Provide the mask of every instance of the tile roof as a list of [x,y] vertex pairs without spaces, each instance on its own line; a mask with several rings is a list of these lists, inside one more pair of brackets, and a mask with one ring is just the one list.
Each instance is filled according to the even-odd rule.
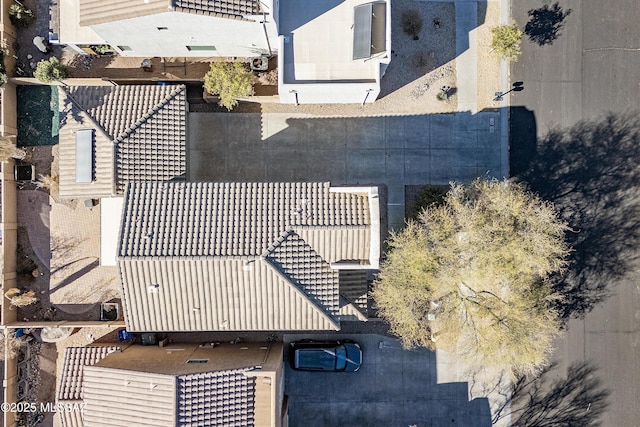
[[123,288],[124,313],[128,331],[202,331],[225,330],[338,330],[337,314],[329,316],[326,308],[321,307],[269,262],[258,257],[227,257],[155,258],[122,259],[119,263]]
[[[187,112],[186,89],[184,85],[128,85],[124,86],[73,86],[60,89],[65,101],[60,103],[62,110],[71,110],[65,113],[61,128],[60,149],[68,155],[75,153],[75,131],[79,128],[96,128],[96,181],[89,184],[77,184],[71,170],[75,164],[74,157],[61,159],[68,171],[60,176],[65,177],[64,186],[61,180],[60,191],[62,197],[85,196],[99,197],[122,193],[127,182],[135,181],[184,179],[186,172],[186,124]],[[74,122],[79,115],[87,118],[81,126],[70,127],[68,123]],[[96,194],[90,195],[104,187],[95,188],[97,182],[105,182],[104,189]]]
[[[82,411],[76,411],[72,410],[70,411],[61,411],[57,414],[59,414],[62,427],[84,427],[84,424],[82,416]],[[74,407],[82,407],[82,400],[75,401],[69,401],[64,403],[76,404],[78,405]]]
[[150,15],[158,13],[167,12],[172,3],[171,0],[90,0],[79,0],[80,26],[88,26],[97,24]]
[[161,13],[173,10],[179,12],[233,19],[243,19],[248,15],[254,15],[262,13],[261,5],[259,0],[147,0],[143,1],[129,0],[80,0],[80,26],[88,26]]
[[68,347],[65,352],[62,374],[57,396],[57,400],[76,400],[81,399],[81,389],[83,378],[83,373],[86,366],[92,366],[112,353],[121,351],[121,347],[117,346],[89,346],[87,347]]
[[321,330],[338,329],[341,307],[339,297],[340,287],[338,271],[331,268],[330,262],[347,261],[367,264],[370,260],[372,228],[367,190],[342,192],[331,191],[329,183],[158,183],[131,183],[126,193],[118,251],[127,325],[133,331],[232,330]]
[[177,425],[204,427],[213,426],[249,426],[254,425],[255,407],[255,393],[256,377],[246,377],[243,373],[251,369],[237,369],[217,372],[208,372],[177,376]]
[[261,5],[259,0],[174,0],[173,4],[176,11],[190,13],[201,14],[219,17],[235,19],[241,19],[248,15],[257,15],[262,13]]
[[254,426],[256,377],[243,374],[254,368],[245,368],[180,375],[151,373],[132,370],[98,366],[92,366],[86,370],[82,391],[85,405],[83,416],[85,426],[121,426],[190,426],[195,427],[224,426]]
[[[279,239],[282,233],[292,228],[302,234],[307,227],[317,228],[330,233],[338,227],[348,228],[352,226],[366,228],[370,224],[368,199],[366,193],[331,193],[329,183],[166,183],[149,182],[130,184],[128,194],[125,198],[125,212],[119,248],[119,257],[155,256],[223,256],[262,255]],[[335,249],[338,257],[343,252],[354,259],[368,259],[368,247],[359,246],[354,250],[353,245],[341,239],[345,250]],[[318,248],[324,241],[318,238]],[[337,245],[335,237],[332,244]]]
[[[111,137],[100,128],[92,117],[88,114],[69,96],[64,87],[58,86],[60,118],[59,149],[59,194],[61,198],[97,198],[111,196],[114,192],[114,174],[113,161],[114,151]],[[76,182],[76,131],[83,129],[95,129],[94,138],[94,181],[89,184]]]
[[82,388],[82,394],[85,405],[83,415],[84,427],[106,427],[111,426],[126,427],[133,426],[140,427],[147,426],[151,427],[176,425],[176,379],[174,375],[152,373],[102,367],[97,365],[85,367],[84,378]]
[[308,297],[324,308],[329,315],[333,315],[338,311],[339,303],[339,279],[338,271],[331,269],[329,264],[320,257],[301,237],[292,232],[287,232],[269,252],[267,259],[287,277],[291,282],[296,284]]

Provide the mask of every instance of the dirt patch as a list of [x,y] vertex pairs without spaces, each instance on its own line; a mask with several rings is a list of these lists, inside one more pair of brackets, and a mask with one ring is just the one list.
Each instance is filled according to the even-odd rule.
[[51,303],[49,299],[49,272],[47,268],[39,259],[32,248],[28,233],[25,227],[18,227],[17,232],[17,274],[16,283],[18,288],[24,291],[34,291],[35,295],[38,299],[35,303],[24,307],[12,307],[13,310],[17,310],[17,321],[24,321],[49,320],[56,320],[56,309]]

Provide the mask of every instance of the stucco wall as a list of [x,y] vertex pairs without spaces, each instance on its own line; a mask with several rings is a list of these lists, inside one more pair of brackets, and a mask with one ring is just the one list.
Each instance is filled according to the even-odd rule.
[[[251,22],[176,12],[167,12],[159,14],[94,25],[92,29],[124,56],[143,57],[233,57],[231,56],[248,57],[269,53],[269,46],[261,20],[262,16],[256,17],[256,22]],[[277,49],[277,31],[276,24],[271,16],[267,16],[266,26],[272,53]],[[216,51],[189,51],[186,46],[215,46]],[[131,50],[119,49],[127,45]],[[162,30],[157,29],[163,27],[167,28]]]

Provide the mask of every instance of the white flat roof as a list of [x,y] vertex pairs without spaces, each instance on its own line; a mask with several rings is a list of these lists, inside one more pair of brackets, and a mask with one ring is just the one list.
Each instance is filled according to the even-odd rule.
[[123,197],[111,197],[109,198],[101,198],[99,203],[100,209],[100,265],[107,266],[117,266],[117,246],[123,207]]
[[354,6],[371,2],[371,0],[346,0],[342,1],[332,0],[280,0],[280,34],[285,35],[284,54],[284,83],[329,81],[360,80],[375,80],[379,62],[375,60],[353,60],[353,42]]
[[58,5],[59,13],[59,23],[58,36],[61,43],[70,44],[105,44],[104,40],[99,36],[89,27],[83,27],[79,25],[80,15],[80,11],[79,0],[60,0]]

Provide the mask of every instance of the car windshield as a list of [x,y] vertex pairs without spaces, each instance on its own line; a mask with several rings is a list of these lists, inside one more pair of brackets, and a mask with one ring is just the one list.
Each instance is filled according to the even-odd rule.
[[336,348],[336,370],[344,370],[346,367],[347,361],[347,357],[346,348],[342,345]]
[[310,369],[329,370],[335,370],[336,357],[333,349],[321,348],[315,349],[302,349],[296,352],[296,356],[298,367]]

